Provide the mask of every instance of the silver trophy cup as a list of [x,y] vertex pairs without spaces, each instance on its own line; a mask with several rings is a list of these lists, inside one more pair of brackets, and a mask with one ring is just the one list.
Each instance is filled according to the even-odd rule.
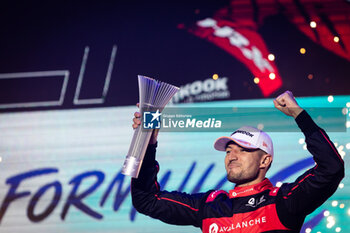
[[[159,81],[155,80],[151,78],[139,75],[138,77],[139,91],[139,106],[141,110],[141,122],[143,122],[144,116],[144,112],[149,112],[158,110],[160,113],[166,105],[177,92],[179,88],[175,86]],[[122,170],[122,174],[137,178],[142,164],[143,159],[153,131],[153,129],[146,129],[141,126],[135,129],[129,149],[124,162]]]

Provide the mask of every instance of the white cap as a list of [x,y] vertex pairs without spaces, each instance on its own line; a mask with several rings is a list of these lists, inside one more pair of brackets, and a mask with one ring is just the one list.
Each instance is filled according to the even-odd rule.
[[214,146],[215,149],[220,151],[224,151],[226,150],[226,146],[228,142],[233,141],[239,145],[245,148],[252,149],[260,149],[271,155],[273,158],[273,144],[271,139],[269,135],[266,133],[256,128],[249,126],[243,126],[231,134],[230,138],[226,136],[220,137],[215,141]]

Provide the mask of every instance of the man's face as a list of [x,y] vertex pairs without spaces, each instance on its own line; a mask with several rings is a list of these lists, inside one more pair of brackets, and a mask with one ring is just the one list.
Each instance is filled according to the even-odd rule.
[[258,177],[260,164],[261,160],[261,152],[259,149],[255,150],[249,150],[238,145],[234,143],[227,145],[226,149],[225,166],[227,173],[227,179],[232,182],[238,185],[247,183],[254,180]]

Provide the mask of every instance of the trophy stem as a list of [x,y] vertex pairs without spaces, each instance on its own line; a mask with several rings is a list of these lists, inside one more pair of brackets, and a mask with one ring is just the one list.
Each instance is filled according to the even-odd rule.
[[122,169],[122,174],[131,176],[132,177],[137,178],[140,170],[145,153],[151,136],[153,131],[153,130],[144,130],[143,131],[141,127],[138,127],[134,132],[131,144]]

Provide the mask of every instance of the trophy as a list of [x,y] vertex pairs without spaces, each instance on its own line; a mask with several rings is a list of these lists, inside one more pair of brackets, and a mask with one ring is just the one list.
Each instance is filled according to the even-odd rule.
[[[143,122],[144,112],[149,112],[157,110],[157,113],[162,111],[166,105],[177,92],[179,88],[175,86],[159,81],[153,79],[145,76],[138,75],[139,95],[139,106],[141,110],[141,125]],[[125,159],[122,170],[122,174],[137,178],[139,173],[146,150],[150,140],[150,138],[154,129],[142,129],[142,126],[135,129],[132,139],[130,147]]]

